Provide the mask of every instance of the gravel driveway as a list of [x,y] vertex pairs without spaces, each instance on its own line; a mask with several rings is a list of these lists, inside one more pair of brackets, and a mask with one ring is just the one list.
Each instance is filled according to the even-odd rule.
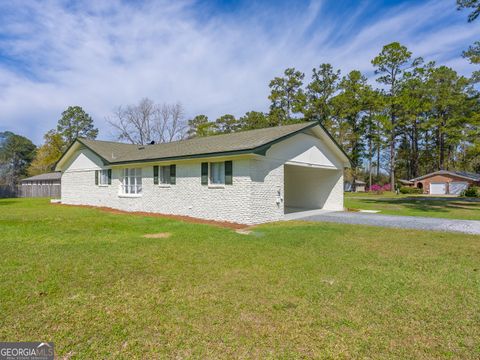
[[463,233],[480,235],[480,221],[472,220],[457,220],[438,218],[433,218],[410,216],[400,216],[362,213],[358,212],[342,212],[319,210],[308,211],[293,213],[285,215],[285,220],[299,220],[340,223],[368,225],[408,229],[432,230],[437,231],[458,232]]

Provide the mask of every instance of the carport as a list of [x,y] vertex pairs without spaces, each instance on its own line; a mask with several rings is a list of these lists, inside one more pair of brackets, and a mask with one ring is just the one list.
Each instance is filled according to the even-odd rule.
[[286,164],[284,167],[284,205],[285,213],[289,213],[316,209],[335,210],[343,210],[343,171],[332,167],[320,167],[305,165],[298,165]]

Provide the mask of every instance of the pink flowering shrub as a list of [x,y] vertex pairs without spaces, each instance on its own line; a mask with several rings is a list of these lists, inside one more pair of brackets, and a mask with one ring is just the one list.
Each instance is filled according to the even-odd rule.
[[386,184],[382,186],[382,191],[391,191],[391,186],[390,184]]
[[382,190],[382,186],[377,184],[373,184],[369,190],[372,192],[378,192]]
[[378,185],[380,184],[374,184],[370,187],[369,191],[380,195],[381,194],[386,191],[391,191],[391,187],[390,184]]

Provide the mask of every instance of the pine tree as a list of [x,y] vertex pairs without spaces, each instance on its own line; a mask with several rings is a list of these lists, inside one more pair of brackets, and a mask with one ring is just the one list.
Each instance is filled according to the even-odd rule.
[[79,106],[70,106],[62,113],[62,117],[59,119],[57,127],[57,132],[62,138],[62,139],[67,146],[73,142],[76,138],[81,137],[91,139],[95,139],[98,134],[98,129],[94,127],[93,119]]

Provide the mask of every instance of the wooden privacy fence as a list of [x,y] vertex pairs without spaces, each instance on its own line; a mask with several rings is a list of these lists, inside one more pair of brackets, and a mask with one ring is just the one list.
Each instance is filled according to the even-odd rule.
[[61,184],[24,184],[13,187],[9,186],[0,186],[0,198],[17,197],[42,197],[61,198]]
[[17,187],[14,186],[0,185],[0,198],[8,198],[17,197]]

